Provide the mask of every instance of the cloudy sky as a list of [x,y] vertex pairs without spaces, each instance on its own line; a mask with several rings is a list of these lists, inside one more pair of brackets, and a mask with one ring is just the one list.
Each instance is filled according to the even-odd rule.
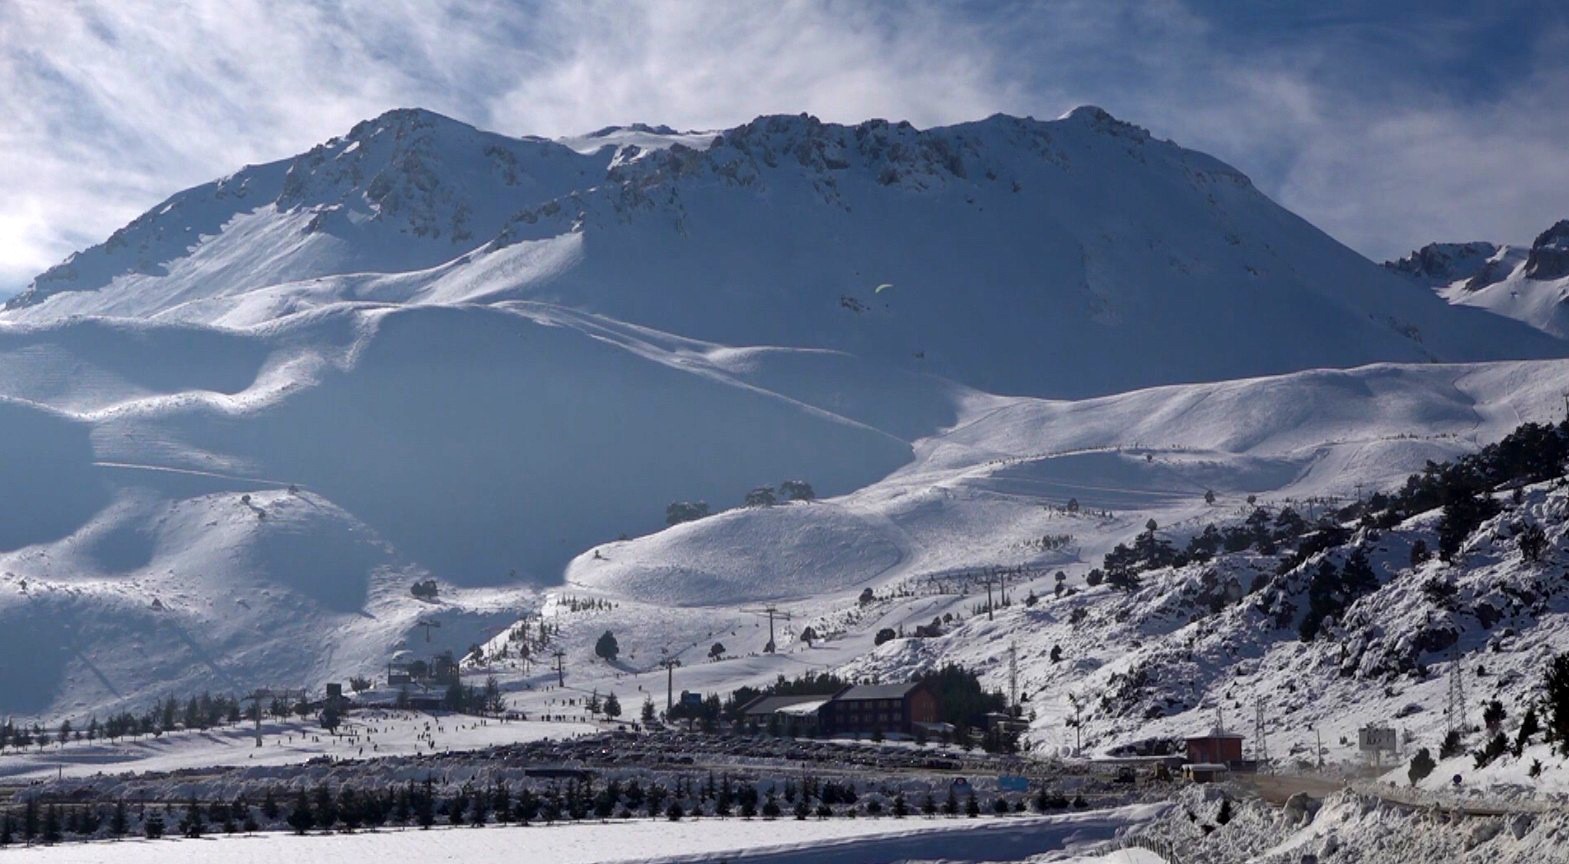
[[89,245],[175,191],[231,172],[243,164],[288,157],[392,106],[423,106],[499,132],[556,136],[634,120],[692,128],[724,128],[763,113],[807,111],[829,120],[906,119],[924,127],[1004,112],[1048,118],[1086,102],[1237,165],[1275,198],[1370,257],[1385,258],[1434,238],[1527,241],[1569,210],[1569,5],[1559,1],[1450,3],[1437,0],[1236,3],[1207,0],[1019,2],[851,2],[491,0],[0,0],[0,293],[10,293],[76,248]]

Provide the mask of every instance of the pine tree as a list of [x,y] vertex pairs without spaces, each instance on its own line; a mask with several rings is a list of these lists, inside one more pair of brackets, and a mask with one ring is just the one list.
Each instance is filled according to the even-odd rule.
[[619,653],[619,647],[616,639],[612,632],[607,630],[598,639],[595,646],[595,655],[609,662],[614,662]]
[[481,827],[487,824],[489,820],[488,797],[482,789],[472,794],[469,823],[473,827]]
[[1522,718],[1517,734],[1513,749],[1513,754],[1517,758],[1521,755],[1525,747],[1529,745],[1532,737],[1540,731],[1540,725],[1535,706],[1529,706]]
[[205,815],[201,805],[193,796],[188,802],[185,813],[179,827],[181,832],[185,837],[194,839],[202,837],[206,826]]
[[1543,687],[1549,737],[1562,755],[1569,756],[1569,653],[1556,656],[1550,661],[1544,675]]
[[298,793],[295,803],[288,816],[286,822],[294,830],[296,834],[303,835],[315,825],[315,820],[307,793],[302,789]]
[[805,821],[811,813],[811,807],[804,795],[795,802],[793,809],[793,814],[797,821]]
[[351,833],[359,828],[363,823],[363,814],[364,810],[360,798],[351,787],[345,786],[340,789],[337,804],[337,811],[346,831]]
[[10,813],[6,812],[3,817],[0,817],[0,847],[10,846],[13,841],[13,821]]
[[421,830],[428,830],[435,824],[435,808],[433,795],[427,782],[426,788],[420,792],[412,801],[416,822]]
[[23,839],[29,845],[38,837],[40,816],[37,801],[33,798],[29,798],[24,805],[22,824]]
[[317,826],[328,831],[332,830],[339,820],[335,799],[324,782],[316,788],[312,812]]
[[45,845],[52,845],[59,842],[62,838],[61,822],[56,806],[52,804],[46,809],[43,819],[42,840]]
[[273,790],[270,786],[265,792],[261,807],[262,813],[265,818],[270,821],[276,820],[280,814],[280,809]]
[[165,823],[162,814],[156,811],[148,815],[143,822],[143,830],[144,836],[148,839],[155,840],[161,838],[165,832]]

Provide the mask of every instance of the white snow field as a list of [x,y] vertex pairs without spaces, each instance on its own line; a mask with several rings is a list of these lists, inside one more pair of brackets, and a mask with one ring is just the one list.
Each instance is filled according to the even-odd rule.
[[335,759],[369,759],[391,756],[426,755],[552,738],[563,739],[598,731],[584,723],[505,720],[448,714],[390,710],[357,711],[345,718],[336,736],[326,733],[317,722],[264,719],[260,729],[262,746],[256,747],[256,728],[249,722],[200,731],[186,730],[114,741],[76,742],[9,753],[0,758],[0,779],[11,782],[147,772],[162,773],[208,768],[297,765],[323,756]]
[[[46,862],[205,862],[217,860],[239,864],[285,860],[302,864],[394,858],[436,862],[484,862],[517,856],[560,864],[608,864],[612,862],[766,862],[770,864],[840,864],[940,860],[954,862],[1023,861],[1054,852],[1092,847],[1113,837],[1118,830],[1151,821],[1166,808],[1160,805],[1138,805],[1110,810],[1054,816],[1019,816],[982,818],[817,820],[707,819],[677,822],[644,819],[551,826],[467,828],[370,832],[299,837],[277,832],[245,836],[211,836],[197,840],[128,840],[115,843],[83,843],[28,849],[28,859]],[[1050,858],[1075,864],[1165,864],[1160,859],[1141,850]]]
[[1431,244],[1398,261],[1386,263],[1386,267],[1431,288],[1452,304],[1484,309],[1523,322],[1560,338],[1569,338],[1569,222],[1561,222],[1541,234],[1531,246],[1502,245],[1484,242]]

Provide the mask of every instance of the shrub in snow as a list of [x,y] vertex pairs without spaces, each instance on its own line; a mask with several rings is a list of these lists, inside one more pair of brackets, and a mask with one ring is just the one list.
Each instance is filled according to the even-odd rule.
[[666,524],[671,526],[700,519],[708,516],[710,512],[709,507],[705,502],[700,501],[696,502],[679,501],[668,504],[666,512]]
[[745,507],[772,507],[778,502],[774,490],[767,486],[760,486],[749,491],[744,500]]
[[1436,766],[1428,748],[1420,748],[1412,759],[1408,771],[1408,778],[1413,786],[1417,785],[1420,781],[1431,775]]
[[787,501],[812,501],[815,497],[815,492],[809,483],[799,480],[787,480],[780,484],[779,491]]

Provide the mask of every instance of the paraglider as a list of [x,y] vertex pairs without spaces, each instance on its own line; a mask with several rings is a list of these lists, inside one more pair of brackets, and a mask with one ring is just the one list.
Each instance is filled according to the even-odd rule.
[[874,292],[876,294],[881,294],[886,290],[894,287],[892,283],[882,283],[877,286]]

